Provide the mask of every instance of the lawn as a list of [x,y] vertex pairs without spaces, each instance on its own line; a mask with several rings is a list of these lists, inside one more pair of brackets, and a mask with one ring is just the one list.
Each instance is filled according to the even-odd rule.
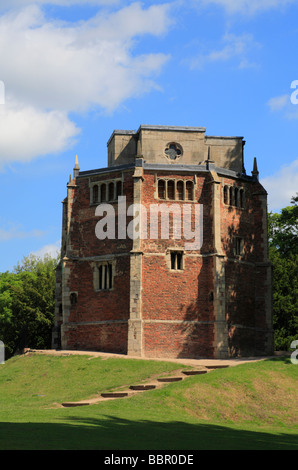
[[82,400],[96,396],[101,392],[140,383],[152,377],[174,374],[178,366],[174,363],[116,358],[104,359],[85,356],[50,356],[35,354],[12,358],[0,367],[0,449],[45,449],[160,450],[241,449],[298,449],[297,404],[297,389],[298,367],[287,359],[281,358],[240,365],[228,369],[216,370],[204,375],[188,377],[184,381],[166,385],[161,389],[142,392],[129,398],[103,401],[93,405],[73,408],[63,408],[60,404],[66,401]]

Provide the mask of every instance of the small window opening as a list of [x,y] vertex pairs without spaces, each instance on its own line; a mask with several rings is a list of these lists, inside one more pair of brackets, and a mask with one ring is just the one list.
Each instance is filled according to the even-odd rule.
[[183,268],[183,252],[181,251],[172,251],[171,254],[171,269],[174,270],[182,270]]
[[240,208],[242,208],[243,210],[244,206],[244,192],[242,188],[240,191]]
[[175,182],[171,180],[169,181],[168,182],[168,199],[173,200],[175,199]]
[[158,183],[158,197],[161,199],[165,199],[166,197],[165,185],[165,181],[163,180],[159,180]]
[[238,188],[235,188],[234,194],[235,198],[235,206],[238,207],[239,207],[239,192]]
[[105,202],[106,200],[106,184],[102,184],[100,188],[100,202]]
[[110,201],[114,200],[114,183],[112,182],[110,182],[108,186],[108,200]]
[[117,181],[116,188],[117,197],[122,195],[122,181]]
[[236,256],[242,256],[243,254],[243,249],[244,243],[243,238],[239,237],[235,237],[235,246],[234,251]]
[[99,194],[98,185],[94,185],[93,188],[93,203],[97,203],[98,202],[98,198]]
[[186,184],[186,196],[187,200],[193,200],[193,183],[191,181],[187,181]]
[[177,194],[178,200],[183,200],[184,198],[184,185],[183,181],[178,181],[177,184]]
[[234,193],[232,185],[229,190],[230,202],[229,200],[230,205],[234,205]]
[[224,203],[227,204],[228,204],[228,187],[226,186],[224,186]]
[[70,301],[71,305],[75,305],[77,302],[77,294],[75,293],[71,293],[70,296]]
[[113,268],[111,263],[103,263],[105,264],[101,264],[98,268],[98,290],[109,290],[113,288]]

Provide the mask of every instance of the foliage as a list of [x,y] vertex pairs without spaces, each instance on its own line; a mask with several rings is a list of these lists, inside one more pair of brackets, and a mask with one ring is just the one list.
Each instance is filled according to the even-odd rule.
[[282,209],[280,214],[274,213],[269,213],[269,252],[270,260],[273,266],[273,324],[275,335],[275,350],[289,350],[293,340],[298,339],[298,238],[298,196],[292,198],[292,205]]
[[33,255],[24,258],[23,262],[15,267],[13,272],[7,272],[0,274],[0,339],[4,342],[6,350],[6,358],[12,356],[17,349],[21,349],[25,347],[38,348],[46,349],[51,347],[51,334],[54,318],[55,292],[55,270],[59,259],[54,259],[47,255],[42,259]]
[[269,215],[269,246],[276,249],[281,256],[298,255],[298,192],[296,197],[292,197],[291,203],[293,204],[282,209],[280,214],[271,212]]

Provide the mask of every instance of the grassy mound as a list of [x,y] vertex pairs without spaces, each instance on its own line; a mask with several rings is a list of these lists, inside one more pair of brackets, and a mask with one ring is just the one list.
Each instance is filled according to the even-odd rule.
[[156,450],[185,449],[189,450],[210,449],[298,449],[297,436],[297,389],[298,367],[286,359],[267,360],[214,371],[204,375],[187,377],[184,381],[166,385],[161,389],[142,392],[130,398],[104,401],[94,405],[75,408],[63,408],[59,406],[62,402],[88,399],[102,392],[141,383],[153,377],[172,374],[182,366],[173,363],[126,359],[106,359],[77,356],[59,357],[40,355],[14,357],[0,367],[0,449],[51,449]]

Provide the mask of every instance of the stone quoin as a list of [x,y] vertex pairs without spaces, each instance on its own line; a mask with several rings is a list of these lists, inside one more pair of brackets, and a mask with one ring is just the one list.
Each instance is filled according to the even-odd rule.
[[[244,137],[229,137],[207,136],[205,128],[141,125],[137,131],[115,130],[108,141],[108,167],[80,172],[77,156],[73,173],[67,185],[67,196],[63,202],[61,261],[57,270],[55,320],[52,341],[53,349],[88,350],[118,353],[141,357],[198,358],[220,358],[271,355],[273,351],[271,266],[268,259],[267,228],[267,193],[260,183],[256,158],[251,175],[247,175],[244,166]],[[168,209],[156,218],[147,217],[144,236],[128,236],[129,228],[136,231],[143,226],[144,214],[151,214],[152,207]],[[181,223],[179,234],[174,222],[174,205],[179,214],[188,213],[190,225],[187,238]],[[168,223],[168,236],[160,235],[165,215]],[[191,234],[201,233],[199,243],[192,245]],[[104,236],[104,229],[111,224],[113,236]],[[130,208],[144,208],[136,215]],[[118,202],[125,203],[124,216]],[[113,218],[108,215],[110,207]]]

